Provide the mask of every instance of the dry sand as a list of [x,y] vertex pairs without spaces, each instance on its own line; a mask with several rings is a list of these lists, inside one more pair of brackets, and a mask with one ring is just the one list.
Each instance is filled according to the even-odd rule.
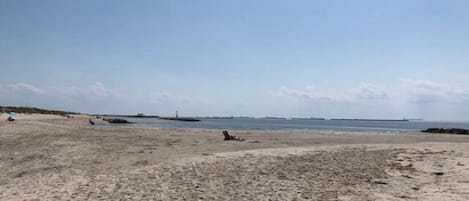
[[352,133],[337,134],[231,131],[236,135],[248,139],[244,142],[224,141],[220,130],[186,129],[144,129],[108,125],[100,120],[96,126],[88,126],[87,116],[77,116],[72,119],[48,115],[18,115],[15,122],[5,122],[6,116],[2,114],[0,124],[0,200],[469,200],[469,136],[449,135]]

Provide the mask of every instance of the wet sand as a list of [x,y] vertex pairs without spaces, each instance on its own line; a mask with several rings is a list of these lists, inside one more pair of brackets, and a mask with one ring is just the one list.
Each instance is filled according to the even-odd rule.
[[6,115],[1,115],[0,127],[0,200],[217,200],[469,200],[469,136],[424,134],[336,133],[332,134],[310,133],[243,131],[233,131],[229,133],[246,138],[244,142],[224,141],[220,130],[194,129],[146,129],[116,126],[110,126],[98,119],[96,127],[88,125],[88,116],[77,116],[72,119],[49,115],[18,115],[15,122],[5,122]]

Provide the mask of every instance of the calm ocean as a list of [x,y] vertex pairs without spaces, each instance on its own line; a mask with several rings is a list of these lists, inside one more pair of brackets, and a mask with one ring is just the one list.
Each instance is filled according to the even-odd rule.
[[243,130],[272,130],[295,131],[351,131],[362,132],[366,131],[381,132],[414,132],[433,127],[450,128],[460,128],[469,129],[469,122],[447,122],[425,121],[361,121],[339,120],[306,120],[274,119],[259,119],[245,118],[223,119],[203,119],[199,122],[187,122],[171,121],[148,118],[128,118],[131,121],[136,123],[132,126],[141,127],[177,128],[193,128],[216,129]]

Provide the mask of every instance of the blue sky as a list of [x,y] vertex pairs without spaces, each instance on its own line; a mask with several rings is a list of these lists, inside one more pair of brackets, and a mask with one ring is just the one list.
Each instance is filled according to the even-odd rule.
[[436,1],[429,0],[349,1],[240,1],[203,1],[28,1],[0,0],[0,105],[24,105],[91,113],[133,114],[138,112],[171,116],[178,109],[182,115],[227,115],[307,117],[312,116],[346,118],[421,118],[437,120],[469,120],[469,1],[462,0]]

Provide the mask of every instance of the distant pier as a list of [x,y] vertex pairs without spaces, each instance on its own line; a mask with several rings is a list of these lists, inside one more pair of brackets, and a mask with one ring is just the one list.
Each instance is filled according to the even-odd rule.
[[407,122],[410,120],[406,119],[331,119],[329,120],[336,121],[386,121],[403,122]]
[[164,120],[179,121],[192,122],[196,122],[200,121],[199,119],[188,117],[158,117],[158,119]]
[[163,117],[155,115],[148,115],[139,114],[135,115],[94,115],[97,116],[111,117],[130,118],[152,118],[164,120],[179,121],[192,122],[196,122],[200,121],[200,119],[189,117]]

